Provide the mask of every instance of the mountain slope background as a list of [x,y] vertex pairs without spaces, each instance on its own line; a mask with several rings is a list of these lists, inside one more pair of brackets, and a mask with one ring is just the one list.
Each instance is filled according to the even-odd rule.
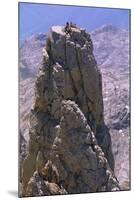
[[[129,78],[130,74],[129,57],[129,33],[127,30],[118,28],[111,25],[104,25],[90,33],[93,42],[95,58],[102,73],[103,89],[104,113],[105,121],[110,130],[112,140],[113,150],[115,161],[115,173],[120,183],[124,189],[128,189],[129,185],[129,142],[130,141],[129,128],[130,113],[129,108]],[[46,39],[48,35],[41,33],[30,36],[26,39],[22,44],[20,48],[19,59],[20,81],[19,85],[20,89],[20,131],[23,136],[22,149],[24,148],[24,142],[27,146],[28,136],[28,121],[30,109],[32,104],[32,100],[34,95],[34,83],[36,75],[42,61],[42,50],[45,44]],[[23,152],[22,160],[25,155],[23,155],[27,152]]]

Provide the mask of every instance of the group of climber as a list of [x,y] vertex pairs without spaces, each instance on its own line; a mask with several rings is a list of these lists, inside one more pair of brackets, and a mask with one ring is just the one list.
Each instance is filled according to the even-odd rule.
[[71,34],[72,33],[72,29],[70,28],[78,28],[77,25],[71,22],[69,23],[68,21],[65,26],[64,31],[66,34]]

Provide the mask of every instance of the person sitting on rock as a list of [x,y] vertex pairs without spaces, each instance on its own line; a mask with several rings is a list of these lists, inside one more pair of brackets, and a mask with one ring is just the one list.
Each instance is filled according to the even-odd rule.
[[71,22],[70,24],[70,28],[77,28],[79,27],[75,24]]
[[77,25],[76,24],[71,22],[70,24],[70,28],[74,28],[80,30],[82,29]]

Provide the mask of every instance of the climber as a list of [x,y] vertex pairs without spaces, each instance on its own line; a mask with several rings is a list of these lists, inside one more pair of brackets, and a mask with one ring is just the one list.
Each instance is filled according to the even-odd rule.
[[70,22],[67,22],[64,30],[66,34],[70,34],[71,33],[71,29],[69,23]]

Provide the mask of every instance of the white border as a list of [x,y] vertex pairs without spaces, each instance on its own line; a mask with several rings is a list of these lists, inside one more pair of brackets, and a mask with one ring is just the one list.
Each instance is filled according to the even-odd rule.
[[[17,152],[18,150],[17,140],[18,130],[18,84],[17,86],[18,78],[18,17],[18,2],[15,0],[2,0],[0,8],[0,28],[1,26],[0,35],[0,49],[1,47],[0,56],[0,90],[1,94],[0,99],[0,200],[8,200],[17,199],[14,192],[17,192],[18,170]],[[52,3],[56,4],[77,5],[83,5],[101,7],[124,8],[128,8],[132,9],[131,13],[132,19],[132,23],[131,30],[132,40],[131,44],[132,48],[132,55],[134,55],[134,43],[133,39],[134,31],[134,1],[132,0],[76,0],[31,0],[27,1],[23,0],[23,2],[31,2]],[[57,200],[62,199],[66,200],[71,199],[75,200],[78,199],[82,199],[84,200],[91,199],[97,200],[101,198],[105,200],[120,199],[124,200],[129,199],[133,199],[132,196],[134,196],[134,163],[133,158],[134,146],[133,135],[134,125],[131,123],[131,137],[132,145],[131,143],[132,151],[132,171],[131,169],[132,177],[132,191],[124,192],[109,193],[87,194],[61,196],[45,197],[46,200],[55,199]],[[134,72],[133,67],[134,61],[134,57],[132,57],[131,72],[132,81],[131,85],[133,90],[133,82]],[[134,102],[134,91],[132,90],[131,98],[131,102]],[[36,198],[28,198],[31,199],[44,199],[44,197]],[[132,103],[131,107],[132,111],[134,107]],[[131,114],[133,120],[133,112]]]

